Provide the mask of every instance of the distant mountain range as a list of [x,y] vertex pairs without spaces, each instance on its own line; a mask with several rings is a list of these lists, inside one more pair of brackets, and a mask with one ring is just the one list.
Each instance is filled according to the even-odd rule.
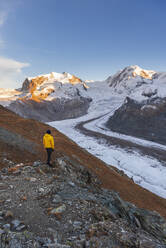
[[111,129],[115,131],[136,136],[145,138],[163,143],[166,143],[166,140],[162,138],[166,135],[165,128],[166,124],[165,119],[166,113],[165,109],[166,103],[166,72],[157,72],[149,70],[145,70],[136,65],[134,66],[129,66],[118,72],[114,75],[107,78],[106,80],[98,82],[90,81],[84,81],[77,77],[66,72],[60,73],[52,72],[52,73],[31,78],[26,78],[19,90],[14,90],[0,89],[0,104],[15,112],[21,116],[27,118],[31,118],[46,122],[56,120],[60,120],[79,117],[86,114],[91,104],[105,98],[110,99],[110,105],[112,96],[122,97],[127,99],[121,107],[109,120],[106,125]]
[[[43,100],[51,100],[55,98],[72,98],[80,93],[80,94],[85,95],[83,92],[86,90],[86,96],[91,97],[91,92],[87,92],[89,88],[93,88],[95,82],[92,80],[83,80],[76,76],[65,72],[61,73],[51,72],[53,73],[38,76],[30,78],[26,78],[19,90],[4,89],[0,88],[0,102],[4,105],[10,103],[6,101],[12,101],[16,100],[29,99],[39,102]],[[134,99],[139,101],[148,99],[149,97],[156,96],[161,98],[166,96],[166,89],[165,85],[166,79],[166,72],[156,72],[154,71],[141,69],[140,67],[135,65],[136,66],[129,66],[119,71],[113,76],[110,76],[105,80],[98,83],[99,92],[101,87],[105,87],[106,82],[110,88],[110,94],[115,94],[128,96]],[[78,89],[80,91],[78,94]],[[96,83],[95,88],[96,90]]]

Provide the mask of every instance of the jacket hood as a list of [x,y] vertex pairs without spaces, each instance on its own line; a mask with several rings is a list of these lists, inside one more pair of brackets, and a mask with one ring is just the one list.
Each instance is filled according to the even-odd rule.
[[43,136],[50,136],[52,135],[47,133]]

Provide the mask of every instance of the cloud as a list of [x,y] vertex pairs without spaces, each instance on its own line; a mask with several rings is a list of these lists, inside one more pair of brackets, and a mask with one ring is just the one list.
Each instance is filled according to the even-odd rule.
[[6,6],[5,7],[3,3],[5,2],[2,0],[1,0],[0,5],[0,49],[4,48],[4,45],[5,43],[2,37],[2,33],[1,32],[5,23],[5,22],[7,19],[8,15],[10,11],[10,8]]
[[[21,62],[15,60],[0,56],[0,89],[1,87],[6,88],[15,88],[18,86],[20,86],[20,81],[22,81],[24,77],[23,72],[22,73],[23,68],[30,66],[30,64]],[[16,9],[22,1],[23,0],[0,0],[0,49],[2,49],[4,48],[6,43],[3,38],[2,35],[2,30],[6,21],[9,16],[10,13],[16,10]]]
[[7,19],[10,13],[16,10],[18,6],[22,3],[22,0],[0,0],[0,28],[2,28],[2,27],[5,23],[5,22]]
[[10,13],[15,11],[22,1],[23,0],[0,0],[0,49],[4,48],[5,41],[4,43],[2,35],[2,30],[4,27],[4,25],[8,18]]
[[2,27],[5,22],[5,21],[7,17],[7,13],[8,15],[7,11],[1,11],[0,14],[0,27]]
[[[7,18],[8,12],[7,10],[2,10],[4,11],[0,11],[0,31],[1,31],[4,24]],[[0,32],[0,49],[4,48],[4,43],[5,45],[4,39],[3,41],[2,36]]]
[[30,66],[30,64],[29,63],[25,63],[21,62],[11,59],[8,58],[0,57],[0,87],[5,88],[16,88],[18,85],[18,81],[22,80],[24,76],[22,72],[23,68]]
[[15,60],[2,57],[0,57],[0,70],[6,71],[9,72],[17,72],[17,73],[21,72],[21,69],[25,67],[29,66],[29,63],[25,63],[19,62]]
[[1,36],[0,39],[0,48],[3,48],[5,44],[4,40],[1,39]]

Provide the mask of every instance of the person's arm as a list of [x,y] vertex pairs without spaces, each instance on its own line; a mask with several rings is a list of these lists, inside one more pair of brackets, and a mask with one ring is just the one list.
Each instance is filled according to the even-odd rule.
[[45,148],[45,137],[43,137],[43,144]]
[[55,138],[51,137],[51,147],[54,151],[54,139]]

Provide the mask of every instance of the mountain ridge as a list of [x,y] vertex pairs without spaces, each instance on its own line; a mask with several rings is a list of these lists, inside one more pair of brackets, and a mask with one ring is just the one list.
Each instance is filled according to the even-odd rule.
[[[87,114],[91,110],[96,108],[96,110],[101,108],[100,102],[104,102],[111,103],[111,98],[116,97],[124,99],[127,97],[142,104],[141,111],[137,114],[140,114],[140,118],[143,122],[141,115],[145,112],[150,115],[153,108],[153,114],[149,120],[153,123],[158,123],[153,121],[155,117],[155,113],[161,113],[161,116],[165,116],[163,107],[162,107],[164,100],[166,97],[166,73],[160,73],[150,70],[145,70],[135,65],[133,66],[128,66],[114,75],[101,82],[92,82],[86,83],[74,75],[65,72],[63,73],[53,73],[42,75],[32,78],[26,79],[23,84],[21,91],[12,91],[8,93],[8,97],[5,99],[6,90],[3,96],[3,90],[0,91],[0,103],[4,103],[4,106],[8,105],[7,107],[15,112],[25,118],[31,118],[46,122],[80,117]],[[157,125],[155,131],[150,133],[150,141],[153,134],[157,135]],[[160,141],[160,137],[156,137],[156,141]],[[147,138],[147,136],[142,135],[143,138]],[[123,126],[120,131],[123,132]],[[108,105],[108,111],[109,109],[109,104]],[[162,104],[157,103],[162,102]]]

